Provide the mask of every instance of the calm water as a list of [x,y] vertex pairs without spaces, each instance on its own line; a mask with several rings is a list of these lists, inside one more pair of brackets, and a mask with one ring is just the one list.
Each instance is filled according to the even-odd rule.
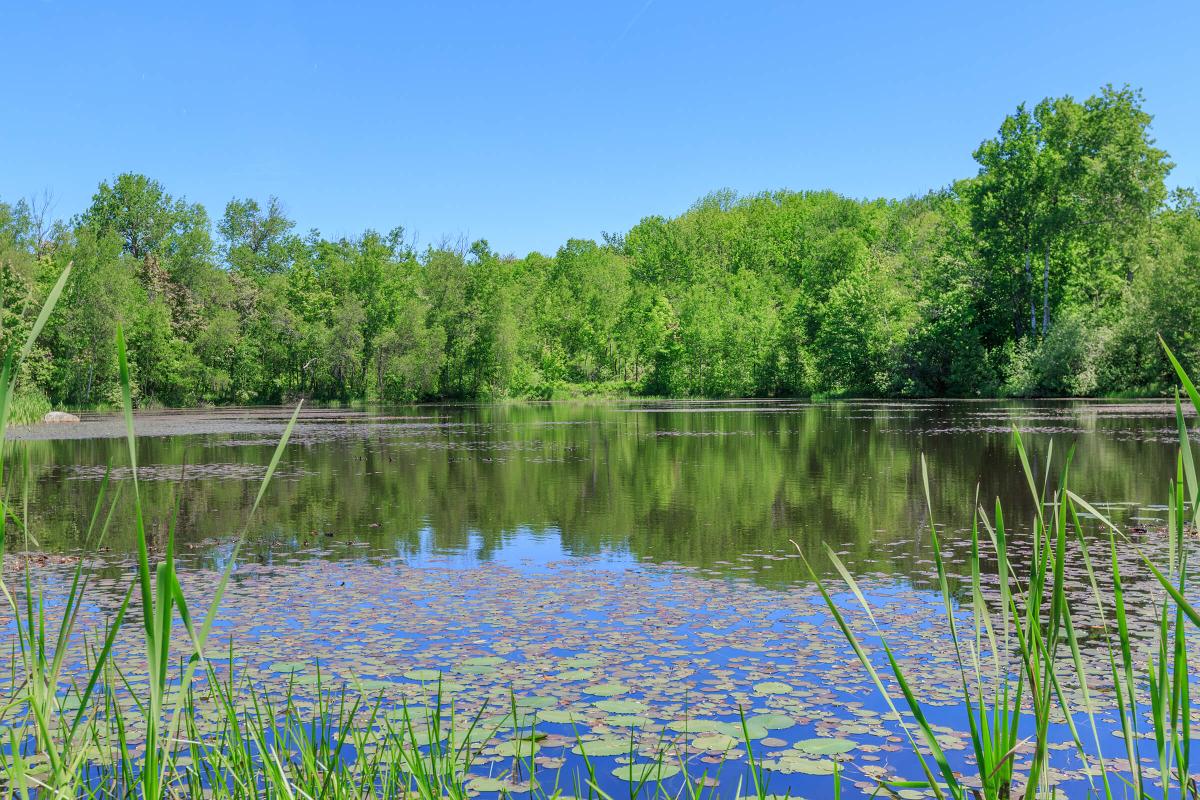
[[[830,543],[853,563],[903,576],[924,571],[926,506],[921,490],[921,455],[928,460],[937,519],[953,528],[969,525],[976,489],[987,507],[1000,497],[1011,520],[1030,519],[1029,495],[1013,446],[1011,426],[1020,429],[1040,474],[1052,439],[1060,457],[1076,445],[1073,489],[1096,502],[1119,503],[1114,514],[1156,519],[1173,465],[1174,410],[1168,404],[1054,403],[676,403],[659,404],[417,407],[376,412],[306,411],[281,466],[279,479],[252,530],[251,547],[258,558],[317,548],[341,557],[349,546],[411,557],[448,556],[462,564],[481,562],[521,563],[598,554],[751,574],[776,585],[800,577],[799,564],[747,560],[747,554],[792,549],[791,539],[820,561],[821,543]],[[199,554],[218,559],[229,533],[239,530],[288,413],[260,409],[217,413],[182,412],[139,417],[141,475],[152,517],[164,527],[174,494],[181,494],[179,537]],[[106,464],[122,478],[127,460],[119,419],[95,416],[79,427],[29,429],[22,436],[71,436],[25,443],[35,484],[30,500],[45,547],[79,547]],[[133,548],[129,530],[114,530],[107,543],[115,551]]]
[[[951,752],[965,756],[950,660],[945,656],[936,598],[929,591],[932,566],[920,457],[928,459],[936,521],[943,527],[952,568],[967,571],[961,543],[977,493],[989,511],[998,496],[1016,528],[1033,516],[1010,430],[1018,427],[1041,475],[1054,441],[1054,471],[1074,445],[1073,489],[1154,540],[1175,458],[1173,407],[1156,403],[902,403],[675,402],[592,405],[423,406],[372,411],[305,411],[249,536],[219,628],[243,655],[235,667],[268,687],[317,657],[334,677],[360,680],[396,699],[419,691],[421,677],[446,670],[464,708],[500,703],[514,690],[552,735],[539,758],[547,771],[572,760],[573,723],[601,750],[636,732],[643,757],[664,736],[681,736],[697,763],[716,763],[724,741],[739,706],[761,722],[760,750],[775,773],[772,790],[819,797],[828,792],[827,760],[794,746],[814,738],[852,741],[847,778],[867,793],[873,776],[918,777],[895,729],[814,595],[793,541],[820,571],[829,569],[824,544],[839,552],[872,594],[906,666],[928,691]],[[154,537],[164,538],[175,499],[188,584],[200,595],[228,558],[288,411],[255,410],[145,414],[138,418],[141,488]],[[95,415],[78,426],[21,430],[18,450],[28,455],[30,515],[43,550],[78,551],[106,465],[127,483],[126,452],[118,419]],[[118,524],[103,543],[94,620],[98,625],[123,587],[133,531]],[[505,777],[503,753],[492,753],[480,774]],[[1069,752],[1057,757],[1066,773],[1080,766]],[[736,793],[736,768],[720,787]]]

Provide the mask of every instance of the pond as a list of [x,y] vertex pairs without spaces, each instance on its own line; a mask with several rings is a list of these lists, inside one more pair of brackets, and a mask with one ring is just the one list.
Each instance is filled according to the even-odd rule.
[[[902,664],[922,689],[942,744],[961,767],[970,751],[936,581],[920,459],[927,458],[934,515],[953,578],[969,577],[968,533],[977,496],[990,513],[997,497],[1018,540],[1036,513],[1013,443],[1012,427],[1021,431],[1039,477],[1075,446],[1071,487],[1158,548],[1176,456],[1174,406],[1157,402],[795,402],[750,401],[438,406],[303,412],[265,500],[251,523],[216,627],[216,651],[237,653],[225,666],[269,693],[292,681],[312,687],[319,661],[323,684],[356,683],[394,707],[403,701],[427,708],[435,680],[460,713],[502,714],[514,704],[543,731],[534,762],[540,778],[579,768],[581,742],[600,764],[601,785],[608,788],[669,743],[694,775],[706,770],[721,797],[749,793],[745,735],[767,772],[771,793],[829,797],[835,755],[845,797],[871,796],[875,778],[919,778],[913,755],[809,579],[809,567],[828,580],[856,627],[867,629],[824,549],[830,546],[862,583]],[[187,592],[202,599],[227,563],[290,409],[139,413],[139,474],[152,546],[162,546],[174,515]],[[86,555],[97,577],[84,623],[101,627],[127,587],[135,531],[118,520],[100,544],[82,541],[106,469],[118,484],[129,481],[122,423],[116,416],[88,415],[80,425],[15,429],[35,550]],[[474,765],[480,790],[526,787],[502,736]],[[1065,725],[1054,726],[1055,763],[1067,785],[1087,786]],[[28,558],[50,596],[63,591],[68,565]],[[1131,559],[1127,589],[1151,616],[1155,595]],[[134,631],[117,650],[137,662]],[[1084,651],[1100,665],[1101,651],[1093,641]]]

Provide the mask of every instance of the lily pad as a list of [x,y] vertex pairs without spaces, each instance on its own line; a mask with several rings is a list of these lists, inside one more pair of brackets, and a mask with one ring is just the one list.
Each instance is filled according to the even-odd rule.
[[753,685],[754,694],[765,695],[780,695],[792,693],[792,686],[783,682],[771,681],[767,681]]
[[606,717],[605,722],[611,726],[637,728],[644,728],[652,723],[651,718],[636,714],[619,714]]
[[713,751],[726,751],[740,744],[741,740],[723,733],[710,733],[695,738],[692,742],[693,746],[699,749]]
[[835,763],[828,759],[812,759],[797,755],[788,754],[774,761],[764,761],[764,766],[775,771],[787,774],[830,775],[835,771]]
[[793,727],[797,724],[795,719],[787,715],[779,713],[769,713],[765,714],[760,714],[747,717],[747,724],[759,726],[768,730],[781,730]]
[[681,719],[669,722],[666,727],[673,731],[693,733],[716,732],[724,731],[728,723],[715,720],[705,719]]
[[462,665],[455,667],[455,672],[460,673],[479,675],[486,675],[496,672],[496,667],[489,665],[484,664],[480,665]]
[[479,792],[499,792],[513,789],[512,783],[496,778],[488,777],[473,777],[466,784],[468,788]]
[[550,696],[531,696],[529,697],[519,697],[515,699],[515,704],[518,709],[544,709],[557,704],[557,698]]
[[572,748],[572,752],[577,755],[600,756],[606,756],[626,754],[630,753],[632,745],[630,739],[617,736],[608,736],[595,739],[581,741]]
[[617,766],[611,773],[616,777],[631,783],[640,783],[644,781],[653,781],[672,777],[680,772],[680,768],[676,765],[671,763],[646,762]]
[[611,699],[607,700],[597,701],[594,705],[601,710],[611,713],[618,714],[635,714],[645,711],[646,707],[643,702],[636,700],[626,700]]
[[300,672],[306,670],[309,665],[303,662],[293,661],[280,661],[271,663],[265,667],[268,671],[280,673]]
[[466,659],[461,663],[465,666],[473,667],[482,666],[495,666],[505,662],[507,660],[498,656],[482,656],[480,657],[474,657]]
[[713,729],[713,732],[723,733],[739,740],[739,741],[747,737],[753,740],[757,740],[767,737],[769,733],[768,729],[757,723],[752,723],[747,720],[745,728],[740,721],[732,722],[723,722]]
[[536,754],[540,747],[540,743],[523,739],[504,741],[495,747],[496,754],[501,756],[512,757],[516,756],[525,757]]
[[560,667],[566,669],[589,668],[600,666],[603,663],[601,659],[588,656],[577,656],[568,658],[559,662]]
[[796,742],[794,747],[807,753],[817,755],[834,755],[846,753],[857,748],[857,744],[850,740],[834,738],[811,738]]

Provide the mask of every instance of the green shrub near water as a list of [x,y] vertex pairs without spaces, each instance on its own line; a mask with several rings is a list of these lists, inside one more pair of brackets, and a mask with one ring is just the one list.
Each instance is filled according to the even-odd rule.
[[11,423],[17,425],[25,425],[39,422],[52,408],[50,401],[40,390],[18,390],[11,401],[10,419]]
[[1110,328],[1096,324],[1083,310],[1073,310],[1064,315],[1040,342],[1027,339],[1014,344],[1008,352],[1008,363],[1001,394],[1014,397],[1063,396],[1093,396],[1099,393],[1108,393],[1113,385],[1104,372],[1107,360],[1111,359],[1110,344],[1113,335]]

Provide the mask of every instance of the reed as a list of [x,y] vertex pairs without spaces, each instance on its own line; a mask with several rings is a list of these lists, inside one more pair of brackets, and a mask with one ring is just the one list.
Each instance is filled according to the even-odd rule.
[[[1091,769],[1090,796],[1112,798],[1200,797],[1191,769],[1191,699],[1187,643],[1187,623],[1200,626],[1200,614],[1186,597],[1187,531],[1193,528],[1200,495],[1187,422],[1177,391],[1175,401],[1179,445],[1176,474],[1167,481],[1169,547],[1165,564],[1155,563],[1126,532],[1069,487],[1072,452],[1064,459],[1054,491],[1049,490],[1052,448],[1043,477],[1034,475],[1023,439],[1014,427],[1013,440],[1037,512],[1031,524],[1032,559],[1020,574],[1010,560],[1010,538],[998,500],[990,517],[977,498],[971,532],[970,602],[962,605],[954,600],[933,514],[927,467],[922,459],[922,477],[930,518],[929,528],[947,632],[960,675],[962,720],[970,732],[975,771],[966,778],[952,767],[928,722],[919,690],[904,673],[866,595],[832,549],[827,554],[855,599],[881,649],[882,659],[871,653],[832,596],[829,585],[810,567],[810,572],[840,630],[903,729],[909,745],[920,764],[925,779],[900,786],[882,783],[880,789],[918,788],[956,800],[1062,796],[1049,767],[1050,725],[1055,718],[1064,721],[1077,754]],[[1105,750],[1075,620],[1081,609],[1073,608],[1064,584],[1069,558],[1081,561],[1105,648],[1119,723],[1118,742],[1127,770],[1114,771]],[[1118,554],[1132,549],[1166,594],[1157,616],[1153,656],[1139,663]],[[1096,543],[1079,510],[1094,518],[1107,551],[1112,593],[1105,592],[1090,550]],[[1162,345],[1193,405],[1200,414],[1200,394],[1166,344]],[[995,557],[999,587],[988,593],[979,570],[982,555]],[[1141,761],[1141,743],[1151,737],[1157,759],[1157,780],[1148,775]],[[1064,689],[1067,681],[1078,687],[1082,701],[1072,706]],[[882,674],[889,674],[896,690],[886,685]],[[1149,731],[1140,723],[1149,717]]]

